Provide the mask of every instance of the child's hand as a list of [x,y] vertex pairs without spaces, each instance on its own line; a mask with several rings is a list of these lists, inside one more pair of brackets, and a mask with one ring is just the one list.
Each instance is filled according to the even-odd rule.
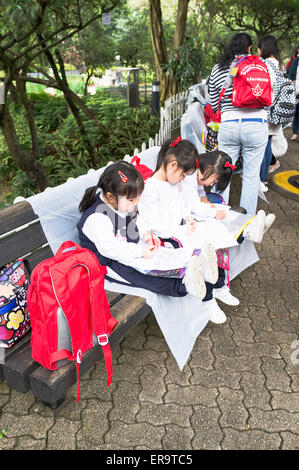
[[202,196],[200,199],[201,202],[204,203],[210,204],[210,203],[207,198],[206,196]]
[[153,246],[145,245],[142,249],[142,257],[145,258],[149,259],[153,257],[157,251],[158,249],[158,247],[157,246]]
[[222,210],[218,210],[217,209],[215,218],[219,220],[223,220],[226,216],[226,211]]
[[[143,242],[146,243],[152,247],[153,246],[160,247],[161,243],[160,239],[156,236],[151,233],[150,231],[146,231],[144,234],[143,238]],[[153,243],[154,240],[154,245]]]
[[206,196],[202,196],[200,199],[201,202],[207,204],[211,205],[209,206],[213,208],[216,206],[210,202],[207,198]]
[[195,231],[196,227],[196,223],[194,219],[191,216],[187,216],[185,220],[186,224],[186,235],[188,236],[192,234]]

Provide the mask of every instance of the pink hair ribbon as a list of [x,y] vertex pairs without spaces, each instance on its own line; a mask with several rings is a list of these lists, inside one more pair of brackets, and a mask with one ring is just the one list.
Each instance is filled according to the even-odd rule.
[[235,170],[236,169],[236,165],[234,165],[230,164],[227,160],[224,165],[225,168],[231,168],[231,170]]

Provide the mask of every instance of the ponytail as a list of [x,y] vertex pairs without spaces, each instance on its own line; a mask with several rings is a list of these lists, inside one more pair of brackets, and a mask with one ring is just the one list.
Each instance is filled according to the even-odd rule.
[[96,194],[98,187],[97,185],[89,188],[87,188],[81,201],[78,208],[79,212],[83,212],[87,209],[95,202],[97,197]]

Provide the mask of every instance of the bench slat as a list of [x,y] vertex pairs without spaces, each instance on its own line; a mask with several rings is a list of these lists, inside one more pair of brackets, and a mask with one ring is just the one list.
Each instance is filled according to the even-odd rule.
[[39,247],[43,245],[48,243],[44,233],[40,224],[38,223],[28,227],[21,231],[17,232],[10,236],[1,240],[0,261],[0,266],[2,266],[17,258],[22,257],[26,254]]
[[30,222],[38,217],[34,212],[31,205],[26,201],[22,201],[0,210],[0,235],[10,231],[20,226]]

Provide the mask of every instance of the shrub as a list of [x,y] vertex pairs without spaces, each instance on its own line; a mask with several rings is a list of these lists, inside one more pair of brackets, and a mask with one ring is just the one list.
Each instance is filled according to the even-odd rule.
[[[121,159],[127,154],[132,155],[136,147],[140,148],[142,143],[148,141],[149,137],[153,137],[159,128],[159,117],[151,115],[150,107],[130,108],[125,100],[112,98],[107,92],[98,91],[96,95],[86,97],[86,103],[96,116],[96,120],[88,120],[85,115],[81,114],[87,134],[97,155],[97,168],[104,166],[108,161]],[[73,116],[68,114],[68,110],[64,98],[48,96],[44,93],[29,95],[34,104],[35,121],[40,145],[40,160],[48,175],[52,187],[64,182],[69,177],[76,177],[87,172],[92,165],[82,137]],[[9,154],[2,135],[0,135],[0,175],[11,183],[11,193],[5,201],[10,204],[18,194],[26,197],[34,193],[34,188],[31,181],[21,170],[16,167]],[[19,106],[12,106],[11,112],[15,122],[17,134],[21,144],[27,151],[31,151],[31,138],[24,109]]]

